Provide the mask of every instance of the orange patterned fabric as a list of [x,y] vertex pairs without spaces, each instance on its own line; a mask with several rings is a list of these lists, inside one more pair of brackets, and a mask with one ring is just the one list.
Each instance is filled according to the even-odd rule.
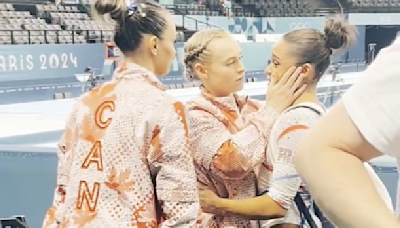
[[[233,199],[243,199],[256,196],[256,170],[266,158],[265,150],[272,125],[278,116],[277,112],[260,104],[254,100],[234,95],[226,97],[213,97],[203,89],[201,96],[194,100],[187,103],[190,115],[192,119],[190,135],[193,149],[197,175],[199,185],[206,187],[216,193],[221,197]],[[205,227],[224,227],[247,228],[258,227],[257,222],[229,216],[220,216],[214,215]]]
[[105,228],[131,228],[174,227],[178,228],[197,227],[197,220],[200,210],[193,157],[190,151],[188,125],[184,106],[165,93],[163,86],[154,74],[134,64],[123,64],[116,72],[112,80],[83,95],[76,103],[67,123],[65,133],[60,142],[57,184],[53,205],[46,215],[43,227],[74,228],[88,227]]

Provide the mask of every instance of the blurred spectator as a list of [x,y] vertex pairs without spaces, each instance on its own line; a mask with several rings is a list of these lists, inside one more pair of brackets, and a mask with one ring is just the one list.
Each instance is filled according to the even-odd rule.
[[232,2],[229,0],[221,0],[221,5],[223,9],[224,14],[229,17],[231,17],[232,13]]

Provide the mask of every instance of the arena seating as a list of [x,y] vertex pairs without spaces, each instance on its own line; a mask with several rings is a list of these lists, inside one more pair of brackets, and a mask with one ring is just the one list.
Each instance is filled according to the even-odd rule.
[[[232,0],[232,8],[233,16],[260,17],[298,17],[321,16],[334,12],[338,12],[342,9],[346,12],[400,12],[400,0],[339,0],[340,4],[339,6],[338,1],[326,0]],[[192,15],[199,15],[222,16],[226,14],[222,7],[220,0],[206,0],[204,4],[193,4],[193,0],[186,0],[186,4],[184,0],[180,0],[179,4],[175,4],[175,14]]]
[[[91,19],[89,15],[88,8],[83,5],[62,5],[56,6],[50,3],[42,4],[28,4],[23,7],[17,1],[13,1],[14,4],[0,3],[0,44],[24,44],[69,43],[84,43],[105,42],[112,41],[113,26],[101,24]],[[232,0],[232,10],[233,16],[259,17],[288,17],[319,16],[328,14],[333,11],[337,12],[339,5],[336,1],[328,0]],[[175,14],[180,15],[196,15],[219,16],[227,15],[221,4],[221,0],[208,0],[196,2],[192,0],[173,0],[180,4],[166,5],[169,10]],[[339,0],[339,1],[345,12],[400,12],[400,0]],[[196,31],[187,31],[184,25],[178,25],[177,41],[184,41]],[[91,0],[81,0],[88,4]]]
[[352,12],[381,12],[400,12],[400,1],[398,0],[350,0],[352,6],[350,10]]
[[[315,15],[315,11],[306,1],[288,0],[233,0],[232,3],[232,8],[233,16],[260,17],[285,17],[313,16]],[[198,15],[221,16],[226,15],[226,12],[221,5],[220,0],[208,0],[204,5],[194,4],[181,4],[175,5],[175,14],[192,15]]]
[[214,4],[210,4],[209,8],[205,5],[187,4],[178,4],[173,6],[169,6],[174,12],[175,14],[182,15],[201,15],[216,16],[220,16],[221,14],[220,9],[221,7],[219,3],[216,0]]
[[50,20],[51,24],[58,24],[63,26],[67,30],[82,31],[77,33],[87,39],[85,40],[98,41],[111,41],[113,32],[113,26],[100,24],[92,20],[87,13],[83,13],[75,6],[65,6],[43,5],[37,5],[38,15],[47,19]]
[[82,12],[75,6],[36,5],[25,10],[18,10],[11,4],[3,4],[0,4],[0,44],[33,44],[56,43],[75,43],[98,42],[104,42],[111,41],[113,32],[110,26],[100,24],[92,20],[87,13]]

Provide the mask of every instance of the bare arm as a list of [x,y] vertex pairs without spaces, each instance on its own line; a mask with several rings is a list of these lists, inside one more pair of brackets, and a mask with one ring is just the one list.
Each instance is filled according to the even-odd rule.
[[227,199],[223,198],[218,198],[213,204],[216,214],[222,215],[226,215],[239,217],[250,220],[263,220],[270,219],[279,218],[283,217],[286,213],[286,209],[284,209],[269,196],[267,195],[246,199],[238,200]]
[[383,153],[400,156],[397,150],[400,141],[399,128],[400,101],[397,87],[400,83],[400,70],[396,62],[400,56],[400,46],[396,45],[381,51],[374,63],[364,72],[362,77],[344,96],[317,125],[304,140],[297,153],[296,164],[298,170],[310,189],[311,193],[323,210],[338,227],[359,228],[385,228],[400,227],[400,225],[378,194],[362,163]]
[[357,228],[362,227],[381,228],[398,227],[393,225],[397,224],[391,213],[378,194],[362,162],[370,159],[381,154],[369,143],[365,139],[358,130],[347,114],[342,102],[339,102],[308,136],[300,148],[296,163],[299,172],[302,176],[310,189],[312,195],[323,210],[328,216],[337,226],[342,227]]
[[318,114],[306,108],[299,108],[284,114],[276,124],[276,128],[279,136],[276,150],[269,150],[268,154],[274,153],[274,162],[272,175],[269,184],[269,191],[265,195],[253,198],[240,200],[222,199],[217,200],[213,206],[222,214],[226,214],[243,217],[247,219],[264,220],[283,217],[290,208],[302,182],[294,166],[294,156],[299,144],[308,132],[308,130],[319,118]]

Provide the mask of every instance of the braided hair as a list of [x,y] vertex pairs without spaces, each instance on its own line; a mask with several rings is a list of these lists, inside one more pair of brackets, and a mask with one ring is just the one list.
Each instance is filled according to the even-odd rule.
[[200,63],[207,63],[210,52],[207,48],[208,44],[217,38],[222,38],[230,34],[224,30],[220,29],[207,29],[195,33],[185,44],[184,53],[185,77],[188,81],[195,81],[200,80],[194,68],[194,64],[199,62]]

